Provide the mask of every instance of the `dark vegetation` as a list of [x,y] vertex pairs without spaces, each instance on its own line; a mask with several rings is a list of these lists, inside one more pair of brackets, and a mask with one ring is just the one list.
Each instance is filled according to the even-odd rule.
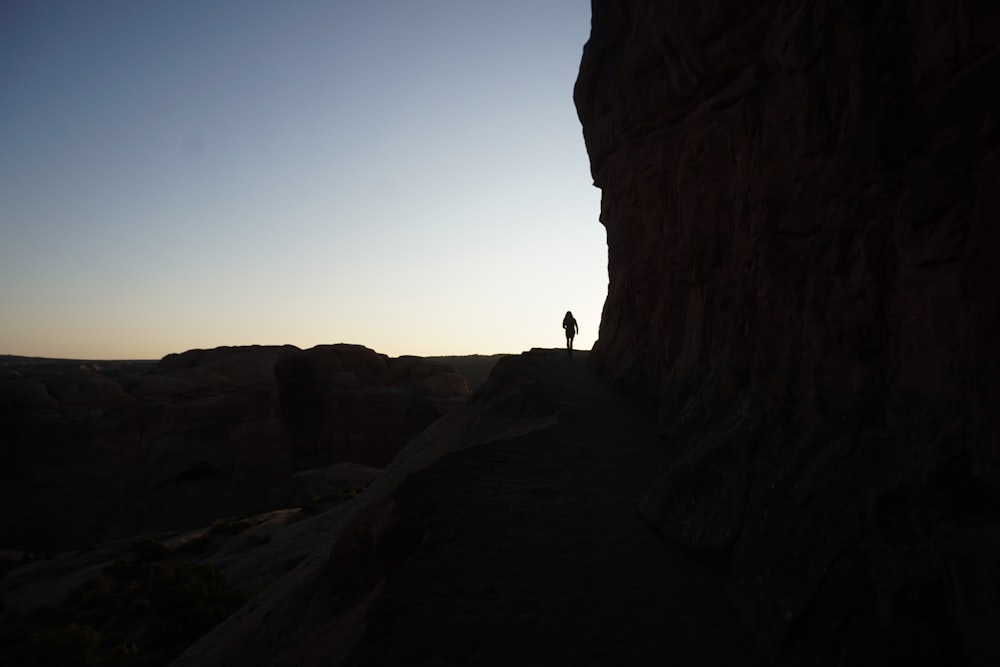
[[[169,664],[196,640],[237,610],[251,596],[234,588],[215,567],[202,561],[230,545],[233,537],[245,533],[246,545],[251,548],[271,542],[270,533],[252,533],[261,521],[258,517],[218,518],[204,531],[170,548],[156,537],[138,538],[98,576],[71,593],[62,604],[22,616],[6,614],[0,627],[0,665],[22,665],[26,667],[151,667]],[[365,491],[360,485],[343,492],[314,497],[286,520],[287,525],[327,510]],[[29,556],[19,565],[38,559]]]
[[167,664],[195,640],[239,608],[247,599],[244,593],[234,589],[214,567],[188,562],[178,558],[163,544],[153,539],[143,539],[134,546],[129,558],[119,560],[105,568],[100,575],[75,591],[57,608],[47,608],[25,617],[9,618],[0,632],[0,664],[46,667],[148,667]]

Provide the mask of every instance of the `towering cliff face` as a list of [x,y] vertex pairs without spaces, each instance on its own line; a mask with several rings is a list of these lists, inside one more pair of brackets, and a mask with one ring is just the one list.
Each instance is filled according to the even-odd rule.
[[618,384],[656,404],[664,427],[670,460],[642,507],[650,521],[681,543],[727,553],[734,597],[764,643],[789,664],[818,655],[833,664],[881,663],[889,658],[1000,665],[1000,441],[1000,299],[1000,109],[992,92],[1000,78],[1000,5],[968,1],[793,2],[594,0],[592,34],[585,49],[575,93],[608,238],[610,287],[593,362]]

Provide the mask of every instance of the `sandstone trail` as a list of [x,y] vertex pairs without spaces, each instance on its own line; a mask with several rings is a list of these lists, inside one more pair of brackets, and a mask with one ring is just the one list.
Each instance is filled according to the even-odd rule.
[[174,664],[531,665],[577,664],[759,665],[753,644],[715,582],[686,555],[660,536],[637,510],[665,452],[652,414],[606,388],[587,366],[586,353],[569,360],[562,351],[535,350],[500,361],[489,382],[467,405],[452,412],[415,439],[368,490],[335,533],[327,554],[303,565],[196,644]]

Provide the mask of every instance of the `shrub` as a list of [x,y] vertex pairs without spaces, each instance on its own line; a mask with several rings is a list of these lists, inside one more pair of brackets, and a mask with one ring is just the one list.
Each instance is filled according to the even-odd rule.
[[60,608],[48,610],[33,617],[11,621],[1,636],[0,664],[90,667],[148,667],[167,664],[193,642],[228,616],[246,601],[246,594],[232,588],[224,577],[213,567],[166,559],[150,562],[119,561],[105,569],[103,574],[77,590]]
[[45,628],[33,633],[30,640],[30,650],[27,664],[50,667],[95,667],[101,664],[100,652],[101,634],[89,626],[72,623],[56,628]]

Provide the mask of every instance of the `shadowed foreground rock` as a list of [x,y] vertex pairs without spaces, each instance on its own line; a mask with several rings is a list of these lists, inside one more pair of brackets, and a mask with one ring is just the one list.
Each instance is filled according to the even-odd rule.
[[756,665],[755,649],[719,589],[687,557],[645,524],[636,507],[662,456],[652,414],[608,391],[586,366],[585,353],[568,360],[562,351],[534,351],[500,361],[485,386],[465,405],[449,413],[409,444],[331,531],[329,542],[175,660],[174,666],[215,665],[307,666],[362,665]]
[[667,461],[642,510],[664,533],[686,545],[727,555],[734,598],[751,629],[783,664],[1000,664],[1000,440],[1000,343],[1000,107],[991,91],[1000,79],[1000,4],[958,1],[791,2],[595,0],[591,38],[584,51],[575,93],[608,238],[610,287],[592,363],[621,387],[656,405],[667,439]]
[[306,479],[293,473],[349,462],[382,468],[418,432],[467,398],[467,382],[451,366],[416,357],[389,358],[359,345],[338,344],[302,350],[294,347],[228,347],[169,355],[153,366],[120,364],[104,369],[96,365],[37,364],[6,372],[0,383],[0,450],[4,458],[0,496],[4,509],[0,524],[3,547],[24,550],[64,549],[118,537],[204,525],[219,517],[260,513],[299,499]]

